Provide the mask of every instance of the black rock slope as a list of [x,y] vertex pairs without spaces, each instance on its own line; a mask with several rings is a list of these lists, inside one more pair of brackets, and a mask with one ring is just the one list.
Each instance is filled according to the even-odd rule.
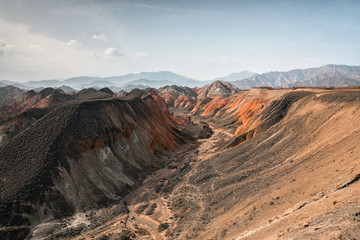
[[0,147],[0,216],[0,239],[22,238],[26,237],[32,227],[46,219],[58,218],[78,212],[97,207],[107,206],[113,203],[122,201],[122,197],[132,188],[136,186],[147,174],[163,165],[156,156],[161,151],[174,149],[182,140],[168,116],[161,111],[153,98],[149,97],[145,99],[133,99],[123,100],[117,99],[67,103],[57,106],[42,118]]

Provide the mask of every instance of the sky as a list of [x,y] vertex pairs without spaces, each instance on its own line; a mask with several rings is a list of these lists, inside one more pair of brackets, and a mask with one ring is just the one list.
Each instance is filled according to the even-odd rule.
[[330,64],[360,65],[360,1],[354,0],[231,0],[214,1],[210,0],[41,0],[0,0],[0,79],[19,81],[54,79],[63,79],[76,76],[114,76],[145,71],[170,71],[199,80],[209,80],[235,72],[248,71],[259,73],[271,71],[287,71],[293,69],[315,67]]

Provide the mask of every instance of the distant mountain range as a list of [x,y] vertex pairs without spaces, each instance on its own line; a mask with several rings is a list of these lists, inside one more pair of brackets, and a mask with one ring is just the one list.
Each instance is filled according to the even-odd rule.
[[211,81],[200,81],[183,76],[172,72],[166,71],[161,71],[159,72],[142,72],[137,74],[133,74],[133,73],[120,76],[104,77],[90,77],[86,76],[82,77],[75,77],[67,79],[62,81],[58,80],[50,80],[32,81],[21,83],[10,81],[4,80],[0,81],[0,86],[11,85],[15,86],[22,89],[31,89],[43,87],[52,87],[54,88],[62,86],[68,86],[78,90],[91,87],[100,88],[105,87],[128,88],[128,86],[134,86],[139,85],[150,86],[156,88],[162,87],[168,85],[177,85],[193,87],[201,87],[209,83]]
[[[248,89],[261,86],[268,87],[320,86],[334,86],[336,87],[360,85],[360,66],[351,66],[330,64],[317,68],[301,69],[297,69],[285,72],[269,72],[261,74],[257,74],[252,72],[246,71],[230,74],[226,76],[215,78],[218,80],[230,82],[241,89]],[[11,85],[25,90],[34,89],[39,89],[47,87],[57,88],[66,86],[78,90],[91,87],[98,89],[106,87],[118,91],[123,90],[128,91],[137,86],[144,88],[148,87],[157,88],[174,85],[192,87],[201,87],[213,81],[201,81],[190,78],[168,71],[161,71],[159,72],[143,72],[136,74],[133,73],[120,76],[104,77],[74,77],[62,81],[58,80],[53,80],[31,81],[22,83],[4,80],[0,81],[0,86]]]
[[33,88],[31,87],[25,86],[24,84],[13,81],[4,80],[0,80],[0,87],[6,86],[10,86],[11,84],[11,86],[26,90],[29,89]]
[[320,86],[335,86],[335,87],[360,85],[360,66],[354,66],[338,65],[330,64],[317,68],[301,69],[297,69],[285,72],[271,72],[260,74],[256,74],[249,78],[241,80],[233,81],[233,84],[240,88],[245,89],[261,86],[274,87],[282,87],[305,86],[309,87]]
[[214,81],[218,80],[231,82],[232,81],[242,80],[247,79],[253,76],[254,75],[256,75],[256,73],[248,71],[241,71],[243,72],[233,73],[232,73],[228,75],[221,77],[215,78]]

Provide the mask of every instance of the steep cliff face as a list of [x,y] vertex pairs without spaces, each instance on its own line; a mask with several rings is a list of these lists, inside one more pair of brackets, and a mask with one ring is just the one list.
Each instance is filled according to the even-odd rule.
[[229,97],[216,96],[196,112],[202,117],[204,117],[209,121],[221,128],[229,130],[234,135],[233,140],[229,143],[227,147],[232,147],[252,138],[259,133],[263,132],[283,118],[291,104],[301,98],[311,93],[312,92],[301,90],[286,90],[282,89],[274,90],[262,88],[257,88],[247,91],[242,91]]
[[158,159],[157,155],[164,151],[174,150],[183,140],[170,118],[158,106],[157,102],[150,96],[143,99],[132,99],[124,100],[116,99],[81,102],[72,102],[56,106],[40,119],[0,147],[1,163],[0,173],[1,177],[1,237],[6,238],[21,238],[27,235],[32,227],[44,220],[52,219],[97,207],[106,206],[123,201],[122,197],[138,184],[149,173],[165,164]]
[[197,114],[208,119],[223,128],[231,130],[234,135],[238,135],[245,132],[258,127],[261,122],[261,117],[260,115],[272,101],[282,96],[290,90],[277,90],[255,89],[247,91],[241,91],[229,97],[225,97],[220,95],[215,97],[202,106],[194,113]]
[[175,123],[181,125],[185,125],[192,120],[191,119],[190,117],[178,117],[171,114],[169,110],[168,105],[164,99],[157,94],[154,90],[150,90],[149,92],[145,93],[145,97],[146,95],[150,95],[153,99],[154,98],[158,105],[161,110],[167,115],[168,115],[171,120]]

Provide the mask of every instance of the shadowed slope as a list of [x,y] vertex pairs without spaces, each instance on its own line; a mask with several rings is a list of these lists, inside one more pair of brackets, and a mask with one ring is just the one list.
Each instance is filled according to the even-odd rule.
[[169,117],[159,109],[153,98],[149,97],[142,99],[123,100],[117,99],[70,103],[58,106],[24,131],[0,147],[1,163],[0,173],[1,177],[1,226],[7,225],[16,227],[0,232],[4,238],[11,238],[28,234],[28,226],[38,223],[43,220],[64,216],[91,208],[104,206],[121,201],[121,197],[128,193],[129,189],[137,185],[145,175],[165,164],[157,159],[156,155],[162,151],[174,149],[182,140]]

